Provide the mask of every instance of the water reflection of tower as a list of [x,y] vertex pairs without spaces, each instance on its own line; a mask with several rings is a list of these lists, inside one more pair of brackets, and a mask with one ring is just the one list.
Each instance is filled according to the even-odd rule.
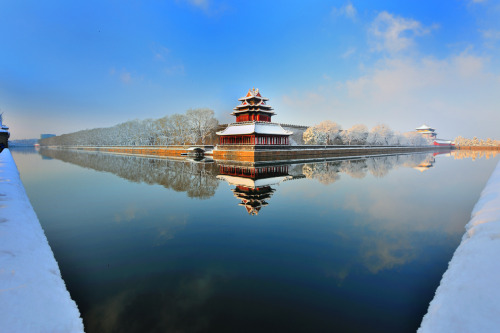
[[423,172],[429,169],[434,166],[435,160],[435,155],[429,155],[425,160],[421,162],[418,166],[414,167],[414,169],[418,170],[421,172]]
[[277,185],[284,181],[294,179],[294,177],[288,175],[288,165],[258,167],[225,165],[219,165],[219,170],[220,174],[216,178],[224,180],[235,187],[232,191],[235,197],[241,201],[239,205],[244,206],[250,215],[257,215],[262,207],[268,205],[268,201],[276,190],[271,185]]

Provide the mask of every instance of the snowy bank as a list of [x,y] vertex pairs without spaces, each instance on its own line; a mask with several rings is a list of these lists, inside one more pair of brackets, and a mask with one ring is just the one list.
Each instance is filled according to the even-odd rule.
[[5,148],[0,155],[0,332],[83,332],[83,325],[78,308],[71,298],[61,277],[58,265],[51,250],[37,217],[30,203],[23,186],[15,163],[9,150]]
[[500,290],[498,286],[500,279],[500,163],[499,163],[494,171],[474,208],[461,243],[455,252],[447,270],[444,275],[418,331],[419,333],[438,332],[498,332],[500,328]]

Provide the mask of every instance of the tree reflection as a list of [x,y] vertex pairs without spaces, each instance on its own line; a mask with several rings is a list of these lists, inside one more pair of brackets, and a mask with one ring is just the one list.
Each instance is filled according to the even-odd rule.
[[454,150],[450,153],[455,159],[459,159],[470,158],[473,160],[479,159],[480,158],[484,158],[488,159],[493,158],[498,154],[498,151],[494,150],[465,150],[459,149],[461,150]]
[[[422,171],[431,167],[435,162],[434,155],[430,153],[422,154],[406,154],[344,159],[337,159],[329,161],[294,164],[279,164],[264,166],[247,166],[198,162],[182,158],[175,159],[171,158],[165,159],[123,155],[106,154],[95,152],[41,148],[42,156],[57,159],[99,171],[110,172],[133,182],[143,182],[149,184],[158,184],[178,192],[186,192],[190,198],[207,199],[213,196],[218,186],[218,180],[223,180],[235,186],[231,191],[250,215],[257,215],[261,209],[269,204],[269,200],[276,190],[275,186],[284,181],[300,178],[306,178],[315,180],[325,185],[331,185],[340,179],[341,172],[355,178],[362,178],[369,174],[378,177],[385,177],[393,168],[404,167],[410,167]],[[482,153],[473,151],[463,151],[467,156]]]
[[216,166],[214,163],[198,163],[185,159],[168,159],[148,158],[136,156],[106,154],[94,152],[79,151],[52,149],[41,149],[42,156],[49,157],[99,171],[109,172],[128,180],[139,183],[142,182],[148,184],[158,184],[178,192],[186,192],[190,198],[207,199],[213,196],[218,186]]

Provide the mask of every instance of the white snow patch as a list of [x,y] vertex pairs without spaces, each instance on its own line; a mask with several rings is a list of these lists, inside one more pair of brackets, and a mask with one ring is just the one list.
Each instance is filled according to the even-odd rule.
[[500,253],[500,162],[499,162],[474,208],[461,243],[455,252],[447,270],[443,276],[434,298],[431,302],[427,313],[424,317],[418,332],[422,333],[437,332],[497,332],[500,328],[500,267],[499,263]]
[[5,148],[0,155],[0,332],[83,332],[83,325],[78,308],[71,298],[61,277],[58,265],[51,250],[42,228],[25,192],[15,163],[9,150]]
[[258,122],[252,122],[250,123],[232,123],[222,131],[216,133],[219,135],[236,135],[259,134],[282,135],[290,135],[294,133],[286,130],[276,123]]

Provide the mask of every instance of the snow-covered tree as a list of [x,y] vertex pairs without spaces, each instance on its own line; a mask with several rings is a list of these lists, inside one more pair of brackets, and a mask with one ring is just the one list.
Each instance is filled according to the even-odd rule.
[[379,124],[372,128],[367,138],[367,144],[374,145],[389,145],[392,139],[392,137],[394,133],[393,132],[387,125],[383,124]]
[[330,144],[328,145],[334,144],[336,140],[341,140],[341,136],[340,134],[342,129],[340,125],[330,120],[326,120],[324,121],[323,121],[317,125],[315,127],[318,132],[323,133],[326,135],[326,143],[324,144]]
[[353,145],[362,145],[366,144],[367,136],[368,138],[368,130],[366,126],[361,124],[353,125],[350,129],[342,131],[342,139],[344,143],[344,144]]
[[303,137],[304,143],[307,145],[325,145],[327,141],[327,134],[323,132],[318,131],[315,127],[310,127],[304,132]]
[[186,112],[186,116],[188,120],[196,142],[201,142],[201,144],[205,144],[207,137],[214,132],[218,125],[218,123],[214,116],[214,111],[210,109],[205,108],[203,109],[190,109]]
[[406,144],[412,146],[420,146],[427,145],[431,144],[430,139],[415,131],[410,131],[412,132],[407,132],[403,133],[403,137],[404,136],[406,140]]
[[309,128],[305,131],[303,135],[303,139],[305,144],[317,145],[321,145],[334,144],[336,140],[341,141],[340,135],[341,127],[336,123],[332,121],[326,120],[315,126]]

